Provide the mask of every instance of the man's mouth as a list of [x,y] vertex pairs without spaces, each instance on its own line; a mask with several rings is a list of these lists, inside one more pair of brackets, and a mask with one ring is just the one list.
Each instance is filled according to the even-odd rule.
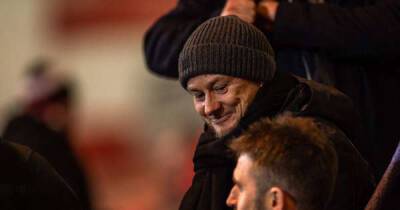
[[229,113],[225,114],[222,116],[218,118],[216,118],[210,119],[210,122],[215,125],[220,125],[227,121],[229,119],[230,119],[233,114],[234,113]]

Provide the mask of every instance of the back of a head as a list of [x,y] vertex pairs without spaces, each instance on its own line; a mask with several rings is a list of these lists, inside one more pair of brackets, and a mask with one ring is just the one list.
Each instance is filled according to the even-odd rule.
[[31,67],[27,70],[26,75],[26,80],[25,85],[22,90],[22,99],[29,107],[30,105],[42,107],[41,106],[53,103],[59,103],[68,106],[73,102],[74,92],[74,83],[68,75],[65,75],[53,67],[53,66],[49,61],[44,59],[40,59],[33,63]]
[[288,115],[284,115],[273,119],[264,119],[255,123],[241,136],[230,145],[237,155],[248,154],[254,162],[255,166],[253,172],[260,193],[264,193],[272,187],[278,187],[291,195],[294,199],[298,210],[320,210],[325,208],[329,201],[333,192],[338,169],[337,162],[337,156],[332,144],[328,139],[326,134],[321,131],[313,120],[309,118],[292,117]]
[[235,16],[220,16],[208,20],[199,26],[190,36],[184,46],[180,54],[178,63],[179,71],[179,79],[183,87],[186,88],[186,83],[191,78],[203,74],[221,74],[245,79],[255,81],[268,81],[272,79],[275,74],[276,66],[274,59],[274,52],[270,44],[265,36],[259,29]]

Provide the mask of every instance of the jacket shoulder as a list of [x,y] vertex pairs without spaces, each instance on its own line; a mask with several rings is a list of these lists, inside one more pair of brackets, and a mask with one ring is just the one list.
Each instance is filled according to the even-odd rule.
[[361,209],[365,206],[373,192],[375,185],[374,177],[371,169],[368,163],[358,151],[344,132],[331,123],[322,119],[317,118],[316,121],[318,126],[327,134],[328,138],[334,147],[338,158],[338,164],[339,168],[336,181],[336,184],[333,196],[328,206],[331,209],[339,209],[343,210],[348,209]]

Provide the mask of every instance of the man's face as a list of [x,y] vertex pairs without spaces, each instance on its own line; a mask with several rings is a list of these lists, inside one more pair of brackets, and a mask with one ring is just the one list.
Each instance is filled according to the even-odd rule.
[[247,155],[241,155],[238,160],[236,167],[233,174],[233,180],[234,184],[228,197],[226,201],[227,205],[237,210],[268,210],[264,204],[263,200],[263,196],[257,193],[257,187],[255,178],[251,174],[253,169],[253,160]]
[[216,74],[208,74],[204,75],[200,75],[190,79],[188,82],[187,89],[189,93],[193,96],[195,109],[209,126],[214,129],[214,130],[219,138],[227,134],[231,131],[238,125],[239,121],[243,116],[249,105],[251,103],[259,88],[259,84],[254,82],[234,77]]

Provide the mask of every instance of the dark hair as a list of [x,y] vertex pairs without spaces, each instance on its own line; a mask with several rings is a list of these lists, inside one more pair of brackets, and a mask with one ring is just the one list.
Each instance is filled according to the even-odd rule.
[[53,103],[62,103],[68,107],[72,105],[75,94],[75,83],[71,79],[67,77],[55,78],[49,78],[49,74],[51,74],[52,64],[50,60],[45,58],[37,58],[28,69],[26,72],[26,77],[29,79],[44,79],[44,81],[40,81],[40,83],[48,83],[53,82],[55,85],[51,87],[51,91],[49,91],[39,99],[35,101],[33,105],[41,107],[41,106]]
[[333,192],[337,171],[337,156],[333,146],[327,137],[326,131],[321,130],[316,122],[310,118],[299,117],[295,117],[285,114],[273,119],[265,118],[251,125],[249,129],[231,143],[230,147],[239,156],[243,154],[248,155],[254,162],[254,169],[252,174],[256,180],[258,193],[264,193],[275,185],[291,195],[295,199],[298,210],[319,210],[324,209],[329,200]]

